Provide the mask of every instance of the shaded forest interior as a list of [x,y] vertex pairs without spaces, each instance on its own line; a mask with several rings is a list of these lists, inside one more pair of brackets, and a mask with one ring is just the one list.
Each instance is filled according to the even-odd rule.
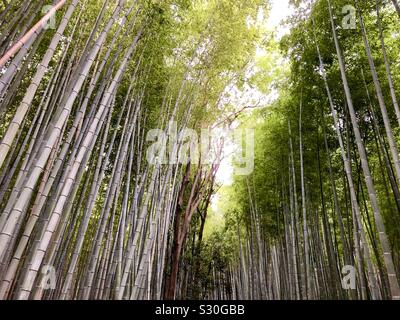
[[[135,299],[198,299],[225,300],[246,299],[287,300],[338,299],[365,300],[400,299],[400,109],[398,99],[400,87],[400,7],[397,0],[290,0],[290,13],[280,25],[269,25],[279,0],[4,0],[0,2],[0,299]],[[203,143],[202,133],[220,132],[218,140],[196,158],[191,154],[192,142]],[[243,164],[231,155],[236,152],[246,156],[251,170],[243,174]],[[228,134],[239,131],[247,135],[235,142]]]

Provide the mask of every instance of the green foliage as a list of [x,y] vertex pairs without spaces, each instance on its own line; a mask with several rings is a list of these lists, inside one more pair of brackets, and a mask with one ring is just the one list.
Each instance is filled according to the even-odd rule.
[[[289,205],[288,185],[290,172],[289,123],[291,128],[298,200],[298,207],[301,208],[299,144],[299,119],[300,101],[303,105],[302,120],[307,206],[309,212],[322,212],[320,176],[329,220],[332,225],[336,224],[334,238],[339,237],[330,180],[328,156],[332,163],[332,169],[345,225],[351,226],[351,208],[348,202],[346,181],[343,177],[343,164],[323,81],[320,72],[315,39],[320,47],[335,105],[343,122],[342,134],[351,157],[354,178],[358,185],[357,195],[372,240],[376,235],[371,209],[350,124],[345,108],[345,99],[331,29],[326,0],[315,1],[312,11],[298,8],[295,15],[288,20],[292,30],[280,42],[280,51],[270,42],[266,48],[272,52],[258,60],[257,66],[261,71],[252,78],[252,84],[264,92],[270,85],[272,80],[277,79],[275,86],[279,92],[279,98],[270,105],[241,120],[242,127],[256,127],[255,171],[248,177],[235,177],[234,183],[223,194],[226,230],[236,230],[238,220],[242,231],[249,227],[252,202],[256,204],[264,235],[270,239],[279,239],[283,233],[283,208]],[[346,70],[363,137],[365,141],[381,208],[384,216],[390,241],[395,255],[399,255],[400,226],[397,222],[399,215],[384,165],[382,151],[376,144],[376,136],[368,109],[371,102],[377,116],[377,120],[381,133],[385,132],[381,118],[359,26],[354,31],[341,28],[342,8],[348,1],[332,0],[340,42],[346,62]],[[398,130],[389,90],[376,24],[375,1],[362,2],[362,11],[388,110],[399,142]],[[398,74],[399,66],[399,35],[397,31],[398,18],[390,4],[386,3],[381,12],[387,49],[397,92],[400,85]],[[271,57],[278,57],[281,53],[285,59],[291,72],[284,71],[286,67],[271,69]],[[364,72],[369,93],[372,101],[368,101],[360,70]],[[324,140],[324,130],[327,138],[328,150],[326,154]],[[304,7],[305,1],[295,1],[295,5]]]

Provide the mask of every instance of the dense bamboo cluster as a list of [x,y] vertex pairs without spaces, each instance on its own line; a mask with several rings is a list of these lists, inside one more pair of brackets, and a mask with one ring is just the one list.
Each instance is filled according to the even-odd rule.
[[[186,156],[189,142],[185,140],[185,128],[204,129],[223,111],[217,108],[225,87],[241,71],[256,40],[256,28],[246,26],[246,17],[256,14],[260,1],[250,2],[244,6],[238,0],[227,3],[209,2],[126,0],[111,1],[77,0],[41,1],[5,1],[0,4],[0,66],[2,70],[0,79],[0,299],[174,299],[177,295],[179,271],[188,236],[193,228],[191,223],[202,216],[204,225],[222,152],[223,139],[214,144],[210,139],[199,159]],[[237,33],[225,36],[231,26],[225,22],[227,14],[233,18],[235,13]],[[238,44],[233,51],[222,44],[230,38]],[[246,39],[249,32],[254,32],[254,38]]]
[[[236,231],[237,252],[216,278],[224,280],[209,293],[212,298],[269,299],[400,299],[399,278],[400,272],[397,231],[399,224],[399,194],[400,172],[398,146],[399,109],[393,69],[398,67],[388,54],[387,43],[391,38],[386,35],[382,20],[383,14],[393,17],[394,9],[391,3],[379,1],[372,3],[354,1],[358,26],[350,32],[342,28],[338,13],[345,2],[327,0],[323,1],[305,1],[303,20],[298,27],[302,35],[294,33],[291,50],[292,70],[298,78],[292,80],[287,99],[276,102],[259,131],[266,134],[258,147],[259,161],[263,163],[250,177],[238,179],[233,199],[239,197],[239,209],[233,205],[230,214],[233,223],[227,224],[225,233]],[[348,285],[351,272],[354,272],[354,287]],[[376,33],[370,36],[371,26],[376,26]],[[397,1],[392,2],[398,11]]]
[[[150,129],[152,112],[156,112],[158,128],[166,127],[167,121],[178,121],[177,113],[183,111],[180,127],[188,124],[191,108],[182,109],[182,99],[190,106],[194,97],[183,91],[174,101],[172,91],[167,90],[158,111],[150,104],[151,84],[146,82],[157,65],[152,63],[150,38],[157,37],[155,30],[157,3],[150,5],[143,1],[82,1],[68,1],[65,10],[60,9],[66,1],[61,1],[27,33],[34,20],[40,17],[44,1],[10,3],[1,11],[2,21],[1,51],[6,62],[1,78],[1,105],[2,137],[0,147],[1,186],[0,249],[0,299],[159,299],[163,297],[169,251],[173,249],[170,230],[175,218],[176,207],[183,208],[183,192],[192,171],[190,165],[155,165],[146,160],[146,130]],[[215,168],[197,167],[192,195],[185,207],[186,211],[177,243],[182,243],[192,215],[197,209],[215,174]],[[61,18],[43,54],[37,52],[40,42],[49,37],[44,26],[57,9]],[[175,280],[171,275],[168,286],[168,296],[174,298]],[[22,44],[10,53],[7,49],[15,42]],[[85,18],[85,11],[90,9],[97,15]],[[172,149],[178,151],[182,143],[173,142]],[[180,252],[174,249],[174,261],[179,259]],[[186,85],[184,79],[180,90]]]

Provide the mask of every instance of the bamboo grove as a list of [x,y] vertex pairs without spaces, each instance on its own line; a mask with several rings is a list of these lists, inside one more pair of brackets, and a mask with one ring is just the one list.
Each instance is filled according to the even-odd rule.
[[[221,266],[213,267],[215,288],[210,292],[212,298],[268,299],[399,299],[399,167],[398,66],[398,25],[400,21],[397,1],[345,1],[322,0],[318,1],[297,1],[295,14],[287,21],[291,26],[290,34],[280,40],[280,50],[288,62],[288,67],[280,72],[274,85],[280,93],[279,98],[266,108],[244,117],[242,125],[255,127],[256,133],[256,166],[252,176],[236,177],[234,184],[224,191],[225,201],[232,203],[224,208],[226,217],[225,226],[216,230],[214,236],[224,239],[228,244],[220,250],[219,258],[227,261]],[[346,276],[352,271],[356,272],[354,287],[346,287]],[[348,4],[354,9],[354,25],[345,17],[353,12]]]
[[[291,31],[280,40],[262,23],[272,6],[265,0],[71,0],[3,1],[0,5],[0,299],[127,299],[400,299],[400,162],[399,155],[400,113],[398,93],[400,7],[396,0],[317,0],[291,1],[296,11],[287,23]],[[235,176],[231,185],[222,185],[217,178],[224,155],[225,141],[209,147],[212,160],[205,165],[201,159],[179,159],[189,145],[182,136],[185,128],[207,130],[222,125],[225,131],[236,127],[255,130],[255,167],[251,175]],[[253,106],[248,101],[233,102],[232,88],[241,93],[279,94],[271,102]],[[355,289],[343,286],[344,270],[355,269]],[[150,134],[155,128],[169,141],[156,141]],[[156,145],[158,153],[154,158],[150,152]],[[216,214],[224,218],[214,224]],[[218,195],[218,208],[212,205]]]
[[[1,299],[149,299],[174,298],[181,251],[193,215],[207,211],[218,163],[205,166],[190,162],[186,165],[153,165],[146,160],[147,132],[154,128],[168,129],[175,122],[179,129],[185,126],[204,126],[218,116],[216,106],[221,90],[235,75],[240,73],[257,38],[257,31],[246,28],[246,16],[254,15],[258,6],[256,1],[243,5],[238,1],[215,2],[207,5],[182,1],[72,1],[5,1],[1,6],[1,51],[3,71],[1,75],[1,222],[0,249]],[[229,15],[237,19],[235,39],[226,21]],[[50,266],[54,270],[55,286],[45,287]],[[225,40],[237,45],[235,50],[226,49]],[[175,151],[183,145],[175,141],[170,147]],[[48,13],[43,13],[43,5],[53,5]]]

